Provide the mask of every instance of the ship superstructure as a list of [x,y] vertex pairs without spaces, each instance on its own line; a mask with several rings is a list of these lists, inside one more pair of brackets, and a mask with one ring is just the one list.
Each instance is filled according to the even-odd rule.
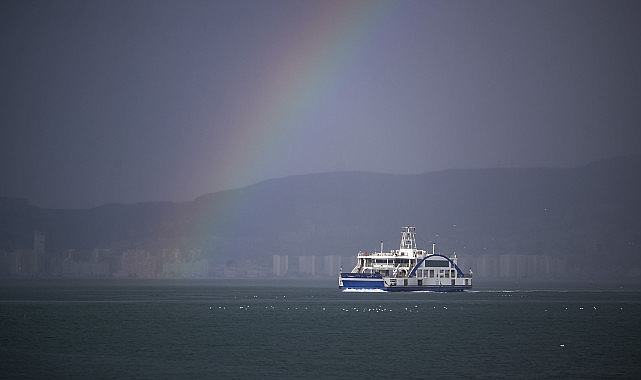
[[351,289],[378,289],[386,291],[460,291],[472,288],[472,272],[464,274],[458,266],[458,260],[455,254],[450,257],[435,252],[435,244],[433,244],[431,253],[416,248],[416,228],[411,226],[402,227],[399,249],[383,253],[383,246],[381,242],[381,251],[370,253],[359,252],[357,256],[357,263],[350,273],[339,273],[339,288],[344,290]]

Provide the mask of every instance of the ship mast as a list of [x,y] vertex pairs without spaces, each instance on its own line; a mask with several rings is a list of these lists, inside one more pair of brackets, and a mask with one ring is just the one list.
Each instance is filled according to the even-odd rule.
[[400,245],[400,249],[406,249],[415,250],[416,248],[415,234],[416,228],[411,226],[407,226],[402,228],[402,232]]

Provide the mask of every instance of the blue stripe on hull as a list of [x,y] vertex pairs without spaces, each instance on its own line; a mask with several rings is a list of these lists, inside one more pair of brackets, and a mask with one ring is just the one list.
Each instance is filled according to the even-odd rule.
[[384,282],[381,280],[369,280],[345,279],[345,278],[341,280],[343,285],[340,289],[347,289],[345,288],[354,289],[385,289]]

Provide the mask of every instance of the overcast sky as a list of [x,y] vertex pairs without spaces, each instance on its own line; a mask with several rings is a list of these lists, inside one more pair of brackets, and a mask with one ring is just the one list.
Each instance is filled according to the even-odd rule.
[[2,180],[0,196],[24,197],[38,206],[84,208],[113,202],[186,201],[207,193],[244,186],[270,178],[329,171],[369,171],[391,173],[417,173],[456,168],[523,167],[571,167],[612,156],[641,153],[641,1],[300,1],[0,1],[0,172]]

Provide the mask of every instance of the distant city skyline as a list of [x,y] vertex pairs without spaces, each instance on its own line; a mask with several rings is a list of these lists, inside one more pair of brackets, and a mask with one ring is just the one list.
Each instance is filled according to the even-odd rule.
[[272,178],[323,172],[348,171],[412,174],[451,169],[510,167],[573,167],[615,156],[641,153],[641,3],[633,1],[252,1],[56,2],[7,0],[0,5],[0,196],[27,198],[34,205],[55,208],[87,208],[115,202],[188,201],[207,193],[238,188]]

